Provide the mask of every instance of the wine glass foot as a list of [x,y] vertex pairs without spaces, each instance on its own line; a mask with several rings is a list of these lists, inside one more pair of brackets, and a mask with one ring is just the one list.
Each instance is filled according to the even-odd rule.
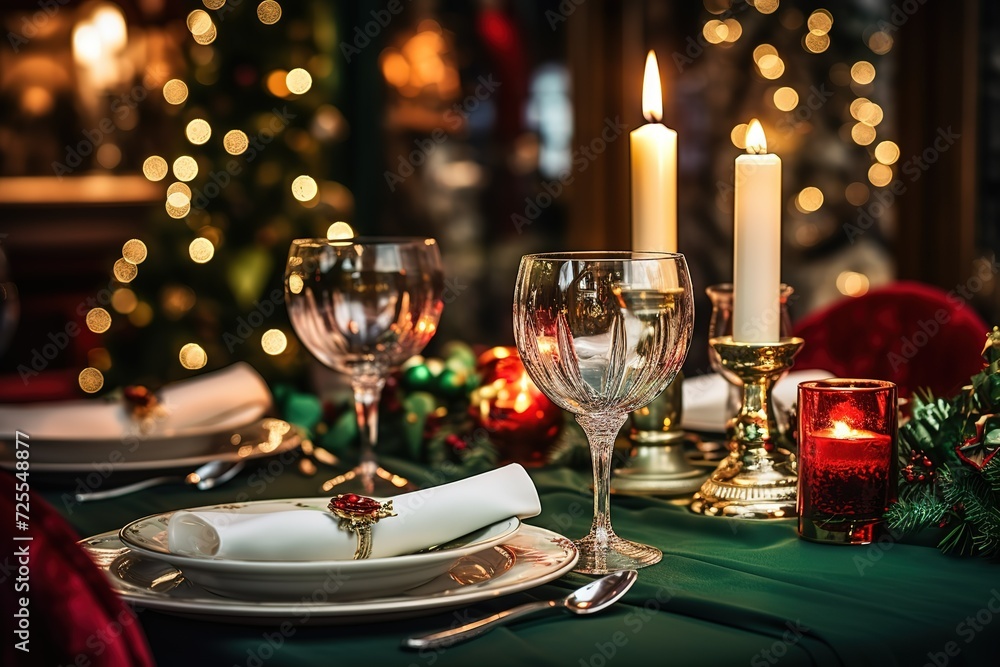
[[373,471],[363,463],[351,470],[325,481],[320,488],[320,493],[354,493],[378,497],[389,497],[416,490],[417,486],[406,478],[388,471],[380,466],[376,466]]
[[624,570],[644,568],[662,560],[662,552],[657,548],[623,539],[612,533],[607,540],[602,540],[593,532],[585,537],[574,542],[580,554],[578,562],[574,568],[575,572],[586,574],[602,575]]

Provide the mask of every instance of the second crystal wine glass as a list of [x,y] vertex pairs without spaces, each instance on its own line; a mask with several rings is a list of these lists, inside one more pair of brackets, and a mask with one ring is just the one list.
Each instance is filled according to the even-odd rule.
[[299,239],[292,242],[285,273],[286,304],[292,324],[303,345],[322,363],[351,377],[362,447],[359,467],[327,485],[360,480],[360,491],[372,495],[381,479],[394,484],[380,483],[379,495],[397,492],[400,479],[379,468],[374,455],[378,431],[378,402],[390,370],[422,350],[435,333],[442,309],[443,274],[438,247],[434,239],[414,238],[355,238],[350,240]]
[[670,383],[685,361],[693,331],[693,301],[689,275],[683,255],[657,252],[580,252],[527,255],[521,261],[514,297],[514,334],[522,360],[531,379],[555,404],[572,413],[588,436],[593,460],[595,505],[591,532],[576,543],[581,554],[575,571],[598,574],[647,566],[659,561],[663,555],[658,549],[618,537],[611,526],[609,482],[614,441],[629,412],[647,405]]

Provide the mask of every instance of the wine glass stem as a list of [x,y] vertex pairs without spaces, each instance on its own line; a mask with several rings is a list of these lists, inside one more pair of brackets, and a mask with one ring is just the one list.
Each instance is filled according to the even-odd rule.
[[603,414],[576,415],[576,419],[587,436],[591,452],[594,480],[594,517],[591,531],[591,535],[601,549],[606,548],[610,539],[614,534],[611,523],[610,508],[610,479],[612,455],[616,437],[629,416],[625,413],[607,413]]
[[378,438],[378,412],[379,402],[385,382],[384,378],[354,377],[352,381],[361,448],[359,467],[366,492],[372,493],[374,486],[374,479],[377,467],[374,449]]

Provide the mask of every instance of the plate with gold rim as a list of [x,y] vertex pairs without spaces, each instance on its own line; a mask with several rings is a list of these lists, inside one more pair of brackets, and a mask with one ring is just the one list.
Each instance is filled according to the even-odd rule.
[[79,543],[106,576],[115,592],[132,605],[172,614],[220,622],[270,624],[288,621],[301,624],[329,625],[379,622],[435,613],[530,589],[552,581],[570,572],[578,560],[578,552],[570,540],[549,530],[522,524],[519,530],[501,543],[455,559],[444,572],[423,584],[399,593],[343,601],[333,600],[322,586],[294,600],[240,600],[215,595],[185,576],[183,568],[132,550],[121,541],[117,532],[108,532],[83,540]]

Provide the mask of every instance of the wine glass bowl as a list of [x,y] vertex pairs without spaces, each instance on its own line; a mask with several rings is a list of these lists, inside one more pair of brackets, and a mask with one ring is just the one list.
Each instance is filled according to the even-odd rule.
[[435,333],[442,309],[443,275],[439,250],[435,239],[413,238],[359,238],[345,240],[299,239],[292,242],[286,266],[285,280],[286,302],[291,323],[302,344],[323,364],[351,377],[362,438],[361,465],[343,481],[360,478],[365,493],[373,493],[376,478],[393,479],[376,465],[373,450],[377,437],[377,406],[386,378],[392,369],[423,349]]
[[528,374],[543,393],[562,408],[574,414],[590,440],[595,480],[595,517],[590,534],[576,543],[581,553],[576,571],[595,574],[646,566],[659,561],[662,555],[656,548],[622,539],[613,532],[609,511],[610,462],[615,438],[630,412],[649,404],[674,378],[686,358],[693,329],[693,301],[689,275],[683,255],[652,252],[585,252],[529,255],[522,258],[514,294],[514,329],[516,344]]

